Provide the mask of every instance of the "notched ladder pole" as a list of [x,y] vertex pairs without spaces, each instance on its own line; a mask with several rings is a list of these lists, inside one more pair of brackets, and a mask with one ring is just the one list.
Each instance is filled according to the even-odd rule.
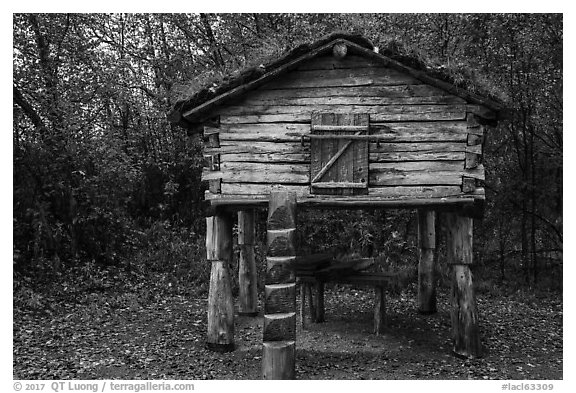
[[295,276],[292,265],[296,258],[295,232],[296,228],[296,194],[288,192],[272,192],[270,195],[267,228],[267,270],[265,292],[263,347],[263,379],[295,379],[295,374],[296,305],[296,289]]
[[452,297],[451,312],[453,347],[454,354],[460,357],[469,358],[476,358],[482,356],[478,324],[478,318],[470,266],[473,261],[472,243],[473,239],[473,219],[454,213],[446,213],[447,243],[447,258],[448,264],[452,265]]
[[232,258],[232,216],[219,210],[215,216],[206,218],[207,230],[206,241],[207,259],[211,264],[211,271],[208,304],[208,320],[207,347],[212,350],[221,352],[232,351],[234,347],[234,311],[228,264]]
[[437,312],[436,301],[435,272],[435,252],[436,244],[435,223],[436,213],[430,210],[418,209],[418,230],[419,252],[418,279],[418,311],[423,314],[430,314]]

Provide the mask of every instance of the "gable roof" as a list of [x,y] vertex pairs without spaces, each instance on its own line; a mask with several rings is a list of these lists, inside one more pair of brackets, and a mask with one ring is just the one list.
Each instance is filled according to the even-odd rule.
[[347,45],[349,53],[369,58],[420,80],[425,83],[442,89],[471,103],[484,107],[488,111],[481,111],[485,117],[494,119],[503,118],[508,114],[505,104],[498,99],[493,97],[487,98],[472,91],[467,87],[455,84],[448,73],[429,68],[420,60],[410,56],[402,55],[391,49],[387,49],[380,53],[376,52],[373,44],[367,39],[359,34],[335,33],[324,37],[310,44],[304,44],[299,46],[277,59],[267,64],[249,68],[235,75],[227,77],[218,84],[205,87],[178,101],[168,115],[170,122],[179,124],[184,126],[203,121],[210,111],[243,94],[273,80],[298,66],[300,64],[315,57],[331,52],[333,46],[338,43],[343,43]]

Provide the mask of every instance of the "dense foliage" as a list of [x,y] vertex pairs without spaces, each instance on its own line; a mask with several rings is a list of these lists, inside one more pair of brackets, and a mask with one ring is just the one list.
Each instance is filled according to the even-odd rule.
[[[561,270],[562,232],[562,16],[549,14],[357,14],[353,15],[335,14],[15,14],[13,21],[13,194],[14,267],[18,275],[48,278],[56,273],[93,264],[169,270],[174,276],[205,275],[205,269],[197,259],[201,257],[203,227],[200,141],[167,121],[166,116],[179,95],[238,69],[271,58],[300,43],[313,41],[336,30],[358,31],[380,47],[404,50],[451,73],[456,78],[485,79],[484,88],[503,91],[514,111],[513,118],[491,132],[487,146],[487,216],[478,226],[476,244],[479,260],[505,278],[510,269],[523,269],[523,280],[532,284]],[[382,256],[385,260],[413,255],[414,221],[410,212],[330,214],[330,221],[311,213],[306,238],[315,248],[344,246],[360,253]]]

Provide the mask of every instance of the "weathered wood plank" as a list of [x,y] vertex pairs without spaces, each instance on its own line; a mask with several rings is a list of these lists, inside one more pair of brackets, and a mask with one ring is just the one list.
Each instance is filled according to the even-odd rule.
[[344,97],[375,97],[389,99],[397,99],[414,97],[443,96],[454,96],[444,90],[425,84],[418,84],[414,85],[406,84],[407,85],[389,86],[370,86],[348,87],[345,86],[317,88],[284,89],[266,90],[258,89],[247,93],[242,99],[236,101],[231,105],[237,105],[249,101],[261,101],[268,102],[276,100],[304,98],[320,98],[331,97],[335,98]]
[[380,134],[392,133],[401,134],[408,133],[413,134],[417,133],[422,134],[435,133],[439,132],[443,133],[464,134],[468,135],[468,130],[465,121],[436,121],[434,122],[387,122],[381,123],[375,122],[371,122],[370,126],[371,130],[371,133],[379,135]]
[[370,166],[372,163],[387,162],[418,161],[434,161],[438,160],[451,161],[464,161],[466,152],[438,152],[422,151],[411,152],[401,151],[399,152],[374,152],[369,154],[369,158]]
[[[460,184],[453,186],[414,186],[370,187],[368,196],[372,196],[385,199],[395,199],[421,197],[424,198],[437,198],[462,195]],[[222,183],[222,194],[229,195],[242,195],[267,198],[272,190],[281,190],[293,192],[300,198],[306,198],[310,196],[309,187],[306,185],[298,186],[266,184]]]
[[383,173],[396,173],[400,171],[427,171],[431,172],[438,171],[450,171],[461,172],[464,168],[464,161],[416,161],[414,162],[377,163],[370,164],[370,171],[375,171]]
[[275,172],[277,173],[290,172],[298,174],[308,171],[308,165],[288,164],[266,164],[254,163],[232,162],[222,162],[221,165],[221,171],[238,171],[242,170],[247,171],[252,171]]
[[404,143],[384,143],[370,142],[370,151],[373,153],[409,152],[432,153],[455,152],[466,152],[466,144],[457,142],[440,142]]
[[[349,197],[337,197],[317,196],[298,199],[298,203],[305,208],[346,209],[389,208],[436,208],[441,209],[450,206],[463,209],[471,209],[475,207],[478,201],[482,202],[485,198],[485,193],[476,189],[474,193],[466,194],[450,197],[432,198],[428,197],[424,198],[419,197],[409,198],[387,198],[354,196],[353,198]],[[247,208],[262,208],[266,206],[268,202],[268,198],[260,195],[227,195],[224,197],[207,193],[206,192],[205,197],[210,203],[213,208],[227,208],[237,210]]]
[[277,134],[262,132],[258,133],[224,133],[220,134],[221,141],[247,141],[270,142],[301,142],[301,135],[295,133],[281,134]]
[[411,96],[406,93],[404,97],[360,96],[345,96],[346,92],[342,90],[342,96],[301,97],[255,98],[247,98],[241,102],[243,106],[293,106],[312,105],[316,106],[337,105],[378,105],[382,106],[393,105],[415,105],[432,104],[436,105],[455,104],[465,104],[465,100],[455,96],[441,94],[437,95]]
[[383,186],[406,185],[457,185],[461,184],[462,175],[455,172],[436,172],[432,173],[424,172],[402,172],[394,174],[370,172],[370,186]]
[[321,131],[332,132],[336,131],[345,132],[359,132],[357,131],[368,132],[369,130],[369,124],[361,125],[336,125],[314,124],[314,121],[311,126],[311,131]]
[[202,177],[203,180],[209,180],[219,178],[224,183],[235,183],[239,182],[256,183],[274,183],[301,184],[309,182],[309,166],[305,164],[266,164],[246,162],[226,162],[221,164],[221,171],[214,172],[203,170]]
[[309,133],[310,129],[309,125],[294,123],[296,124],[275,124],[226,124],[221,127],[220,132],[220,139],[224,145],[228,141],[239,141],[243,140],[271,142],[300,142],[301,135]]
[[435,198],[452,197],[462,195],[462,192],[460,186],[393,186],[391,187],[372,187],[369,191],[369,196],[376,196],[385,199],[417,198]]
[[297,71],[290,72],[283,76],[260,87],[262,89],[306,88],[309,87],[333,87],[356,86],[391,85],[420,84],[421,82],[417,79],[392,69],[386,68],[362,67],[364,68],[323,70]]
[[[397,114],[393,111],[375,112],[371,114],[371,119],[377,122],[382,121],[435,121],[458,120],[463,119],[464,113],[460,111],[421,112],[410,112],[405,110]],[[261,123],[309,123],[310,119],[310,112],[307,113],[303,112],[301,113],[273,114],[269,115],[221,115],[221,121],[228,124]]]
[[395,143],[402,142],[420,142],[467,142],[468,134],[467,135],[466,123],[460,121],[448,122],[437,121],[439,122],[417,122],[395,123],[375,123],[371,124],[371,135],[375,135],[379,137],[382,142],[391,142]]
[[364,182],[357,183],[351,182],[316,182],[311,184],[312,189],[340,189],[344,188],[359,189],[365,189],[368,185]]
[[[465,109],[465,105],[454,104],[452,105],[349,105],[345,106],[339,105],[313,105],[280,106],[270,105],[248,106],[244,105],[223,107],[217,111],[218,114],[228,116],[273,115],[283,114],[306,115],[311,117],[312,112],[349,114],[350,113],[359,113],[379,115],[382,117],[386,115],[419,115],[423,116],[427,115],[449,113],[460,113],[458,119],[465,119],[466,114]],[[370,117],[372,121],[379,121],[378,117],[374,118]],[[227,123],[224,118],[221,118],[221,122]]]
[[462,178],[464,175],[480,179],[484,179],[484,169],[481,165],[476,168],[468,170],[463,168],[459,171],[437,171],[431,172],[425,169],[421,170],[398,170],[394,172],[381,172],[377,169],[371,169],[369,178],[370,186],[412,185],[462,185]]
[[251,154],[274,154],[278,153],[293,154],[301,154],[310,152],[309,146],[304,146],[300,143],[281,143],[267,142],[245,141],[238,141],[230,142],[228,141],[222,144],[218,149],[204,149],[205,154],[214,154],[221,153],[221,161],[225,161],[222,155],[227,154],[242,154],[246,153]]
[[221,154],[221,160],[228,162],[242,162],[265,163],[276,163],[280,164],[282,163],[305,164],[310,162],[310,153],[298,153],[294,154],[284,153],[246,153],[236,154]]
[[[250,183],[275,183],[298,184],[309,184],[309,176],[308,172],[300,173],[294,173],[288,169],[288,172],[279,173],[272,170],[271,172],[251,172],[248,170],[238,169],[238,170],[215,172],[203,172],[202,177],[203,180],[211,181],[215,180],[224,183],[235,183],[239,182]],[[218,193],[218,191],[211,188],[211,192]]]
[[[252,124],[223,124],[218,128],[213,128],[213,130],[217,130],[218,133],[268,133],[275,134],[298,133],[306,133],[310,131],[310,126],[296,123],[292,124],[291,123],[281,124],[263,124],[256,123]],[[463,123],[465,127],[467,123]]]
[[222,194],[251,195],[259,195],[263,197],[268,197],[272,191],[283,191],[294,192],[298,197],[309,196],[309,185],[292,185],[273,183],[264,183],[260,184],[252,183],[222,183]]
[[379,63],[361,56],[348,55],[340,59],[336,58],[333,56],[320,56],[304,63],[300,64],[295,70],[313,70],[336,69],[348,68],[367,67],[372,67],[381,68],[385,66],[381,63]]
[[291,283],[271,284],[265,286],[265,314],[286,313],[296,312],[296,284],[292,281]]

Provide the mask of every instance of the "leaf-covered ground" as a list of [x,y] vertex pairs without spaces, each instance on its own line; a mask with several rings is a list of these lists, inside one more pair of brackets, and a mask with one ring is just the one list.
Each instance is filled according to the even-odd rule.
[[[562,379],[562,295],[551,293],[537,296],[521,292],[502,297],[480,294],[477,299],[481,322],[482,340],[487,353],[483,359],[465,360],[455,358],[451,353],[447,290],[440,291],[438,298],[439,313],[429,316],[416,313],[413,290],[388,299],[388,330],[380,337],[372,334],[372,292],[348,288],[329,288],[326,294],[326,323],[308,325],[306,330],[302,330],[299,323],[297,342],[297,378],[305,379]],[[208,351],[204,346],[206,326],[206,302],[204,298],[134,286],[129,289],[109,286],[99,290],[43,298],[44,309],[32,310],[15,306],[13,374],[16,379],[260,379],[262,317],[237,317],[235,335],[237,347],[234,352],[222,354]]]

